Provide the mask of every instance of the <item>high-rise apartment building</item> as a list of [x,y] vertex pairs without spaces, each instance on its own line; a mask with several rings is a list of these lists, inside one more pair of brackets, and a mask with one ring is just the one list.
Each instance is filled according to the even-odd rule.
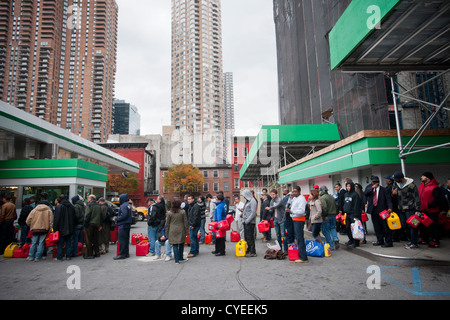
[[172,84],[171,113],[172,125],[184,132],[192,134],[197,133],[206,133],[216,130],[220,135],[223,131],[223,107],[222,78],[223,74],[222,51],[221,8],[221,0],[172,0]]
[[225,72],[223,76],[223,126],[224,148],[224,158],[228,160],[231,164],[231,151],[232,139],[235,133],[234,105],[234,96],[233,73],[231,72]]
[[36,1],[13,0],[0,2],[0,77],[0,99],[30,113],[92,141],[97,142],[105,142],[111,131],[112,113],[116,64],[118,7],[115,0],[46,0]]

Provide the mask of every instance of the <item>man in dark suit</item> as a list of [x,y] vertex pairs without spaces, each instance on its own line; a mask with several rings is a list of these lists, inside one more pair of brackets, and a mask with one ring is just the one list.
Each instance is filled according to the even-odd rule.
[[367,213],[371,215],[377,239],[377,241],[373,243],[374,246],[391,247],[393,246],[392,241],[392,232],[389,228],[387,224],[387,220],[382,219],[379,214],[386,210],[390,213],[392,212],[392,204],[391,197],[386,188],[380,186],[380,179],[376,176],[372,176],[371,179],[372,183],[366,187],[364,193],[367,200]]

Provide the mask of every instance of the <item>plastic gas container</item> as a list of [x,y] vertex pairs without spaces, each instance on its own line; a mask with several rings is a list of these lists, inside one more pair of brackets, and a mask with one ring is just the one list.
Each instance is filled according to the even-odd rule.
[[391,230],[397,230],[402,228],[399,216],[394,212],[392,212],[387,220],[388,226]]
[[8,245],[4,251],[4,258],[13,258],[14,254],[15,251],[19,249],[17,243],[10,243],[12,244]]
[[212,233],[209,233],[205,235],[205,244],[210,244],[212,241],[213,236]]
[[389,212],[386,210],[383,211],[379,213],[381,214],[379,214],[382,219],[385,220],[389,218],[390,216]]
[[421,221],[416,214],[412,215],[407,221],[407,222],[411,227],[416,228],[421,224]]
[[270,225],[268,221],[265,220],[261,221],[258,225],[258,229],[260,233],[268,232],[270,229]]
[[226,231],[222,229],[218,229],[220,230],[215,230],[215,237],[218,238],[224,238],[226,235]]
[[244,257],[246,253],[247,248],[247,244],[244,240],[240,240],[236,245],[236,256],[239,257]]
[[239,242],[241,240],[239,232],[235,231],[232,231],[230,237],[231,242]]
[[427,214],[421,213],[418,216],[419,220],[421,220],[421,222],[424,226],[429,227],[433,222],[433,220],[426,215]]
[[269,221],[269,225],[271,229],[275,228],[274,224],[274,220],[272,217]]
[[218,223],[218,226],[221,231],[222,230],[226,231],[230,230],[230,225],[227,220],[223,220]]
[[288,257],[290,261],[294,261],[299,260],[299,252],[297,244],[292,244],[288,249]]
[[234,220],[234,217],[230,214],[226,216],[226,219],[229,225],[231,226],[231,224]]
[[325,257],[331,257],[331,247],[329,243],[326,243],[324,247],[325,251]]
[[146,256],[149,252],[149,242],[141,242],[136,245],[136,256]]
[[208,230],[214,232],[216,231],[216,228],[218,224],[217,222],[211,222],[208,226]]

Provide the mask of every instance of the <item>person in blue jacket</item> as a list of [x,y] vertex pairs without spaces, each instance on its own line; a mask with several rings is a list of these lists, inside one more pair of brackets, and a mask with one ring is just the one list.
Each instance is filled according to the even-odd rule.
[[118,227],[118,243],[120,250],[120,254],[113,258],[116,260],[125,259],[129,257],[129,246],[130,232],[132,220],[132,214],[131,207],[129,203],[129,199],[127,194],[123,194],[119,196],[120,202],[120,207],[118,215],[115,219]]
[[[227,211],[227,206],[224,200],[224,196],[220,194],[217,197],[216,208],[214,212],[214,221],[218,223],[226,219]],[[224,256],[225,254],[225,237],[221,238],[216,238],[215,249],[212,253],[216,255],[217,256]]]

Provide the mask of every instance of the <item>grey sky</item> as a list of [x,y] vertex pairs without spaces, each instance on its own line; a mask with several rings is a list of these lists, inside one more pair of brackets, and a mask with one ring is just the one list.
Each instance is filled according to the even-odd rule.
[[[115,97],[135,105],[141,115],[141,134],[161,133],[161,125],[170,125],[171,63],[171,0],[116,0],[119,7],[118,55]],[[225,72],[233,72],[234,80],[236,135],[257,135],[262,124],[278,124],[278,102],[275,27],[273,20],[273,0],[222,0],[223,63]]]

